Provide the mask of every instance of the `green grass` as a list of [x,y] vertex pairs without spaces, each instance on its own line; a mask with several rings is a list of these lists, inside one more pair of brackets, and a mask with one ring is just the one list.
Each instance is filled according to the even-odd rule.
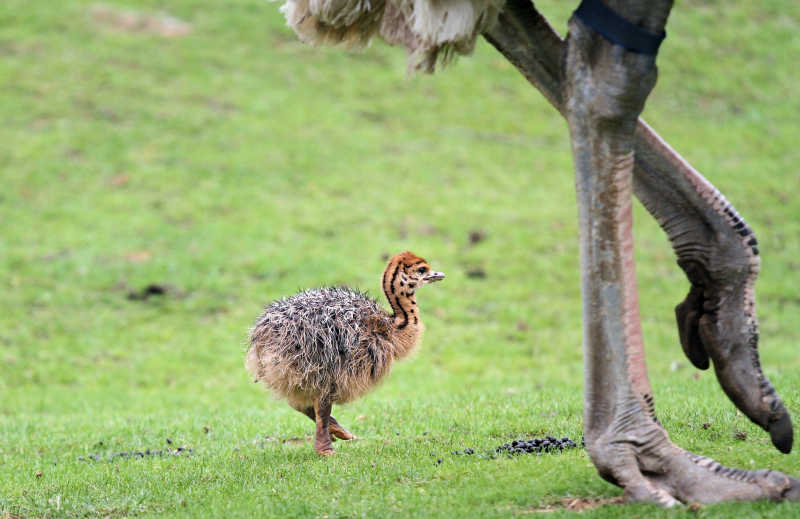
[[[91,20],[88,1],[6,1],[0,4],[0,403],[0,517],[512,517],[573,497],[612,497],[620,491],[599,479],[584,452],[490,460],[449,454],[469,446],[481,453],[513,438],[550,434],[580,437],[582,425],[581,330],[575,199],[566,126],[533,88],[487,44],[436,76],[404,79],[405,53],[377,42],[361,54],[302,46],[284,25],[276,5],[259,0],[139,2],[118,5],[154,12],[163,9],[192,24],[192,34],[174,39],[104,28]],[[800,297],[800,172],[798,71],[800,14],[791,1],[744,2],[677,1],[660,58],[660,78],[644,117],[728,196],[757,232],[764,259],[758,294],[763,364],[791,411],[800,411]],[[242,365],[247,331],[264,303],[306,287],[343,282],[379,294],[383,255],[408,248],[448,274],[447,281],[424,289],[419,298],[427,330],[421,349],[366,398],[334,411],[361,440],[337,447],[336,457],[318,460],[309,445],[312,423],[250,382]],[[637,204],[637,260],[644,331],[659,415],[677,444],[737,467],[768,467],[800,475],[798,454],[783,456],[726,400],[711,373],[697,373],[681,355],[672,312],[688,288],[662,233]],[[782,517],[800,512],[796,505],[759,503],[665,511],[644,505],[598,508],[583,515],[601,517]],[[166,448],[167,437],[193,455],[86,461],[87,455]],[[572,2],[536,2],[563,33]],[[127,296],[153,282],[171,285],[168,295],[135,302]],[[470,245],[471,230],[486,231],[486,240]],[[470,278],[466,271],[481,267],[488,277]]]

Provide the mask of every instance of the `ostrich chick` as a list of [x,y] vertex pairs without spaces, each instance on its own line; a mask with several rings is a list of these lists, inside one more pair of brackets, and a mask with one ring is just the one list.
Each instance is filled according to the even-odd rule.
[[444,273],[433,271],[424,259],[406,251],[392,257],[383,273],[382,288],[393,311],[392,315],[382,309],[376,301],[362,293],[343,287],[308,290],[272,303],[257,320],[250,334],[250,345],[245,364],[250,373],[278,396],[285,398],[291,406],[316,422],[315,449],[320,455],[327,456],[334,453],[331,436],[344,440],[356,438],[331,416],[332,404],[350,401],[366,393],[388,374],[393,362],[408,355],[419,343],[423,331],[416,300],[416,290],[423,285],[444,279]]

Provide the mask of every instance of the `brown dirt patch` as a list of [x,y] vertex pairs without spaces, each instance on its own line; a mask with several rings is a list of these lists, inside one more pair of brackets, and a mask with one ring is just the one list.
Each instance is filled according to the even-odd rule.
[[128,262],[136,264],[140,264],[145,263],[151,260],[153,255],[151,251],[145,250],[138,250],[125,253],[124,257]]
[[192,32],[192,25],[164,12],[145,12],[127,9],[123,9],[103,4],[93,4],[89,10],[89,16],[96,24],[107,29],[120,32],[151,34],[167,38],[183,37]]
[[622,496],[610,498],[591,498],[573,497],[561,498],[558,503],[537,507],[531,507],[522,512],[526,514],[537,513],[545,513],[563,510],[576,511],[580,512],[605,506],[616,505],[620,505],[624,504],[624,500]]

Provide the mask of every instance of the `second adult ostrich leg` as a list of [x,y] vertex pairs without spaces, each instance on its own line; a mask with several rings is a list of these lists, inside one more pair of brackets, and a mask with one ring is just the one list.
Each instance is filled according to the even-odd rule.
[[[656,79],[655,56],[635,53],[613,44],[573,16],[566,50],[564,110],[571,132],[580,218],[582,287],[584,306],[585,409],[584,415],[587,450],[602,477],[624,488],[628,498],[671,505],[678,502],[800,497],[800,481],[776,472],[728,469],[711,460],[687,452],[672,444],[652,413],[651,395],[644,360],[633,258],[632,203],[635,140],[638,116]],[[692,292],[678,312],[684,345],[692,361],[702,367],[710,353],[721,383],[733,400],[770,431],[777,446],[787,450],[785,410],[773,424],[761,417],[781,410],[773,391],[749,385],[750,380],[764,380],[755,361],[741,363],[741,347],[755,345],[737,344],[739,337],[755,331],[741,328],[742,323],[756,326],[752,308],[740,308],[745,315],[735,315],[725,301],[731,298],[752,302],[752,288],[758,261],[743,264],[723,257],[717,264],[728,268],[726,272],[707,271],[717,258],[709,257],[710,261],[695,268],[682,264],[694,285],[709,287],[700,294]],[[651,1],[607,1],[607,5],[627,20],[655,34],[662,32],[672,5],[670,0]],[[707,186],[694,186],[694,197],[703,201],[686,206],[701,215],[715,211],[724,214],[728,204]],[[692,218],[686,221],[659,219],[676,245],[671,226],[692,227]],[[752,392],[769,403],[766,414]],[[718,253],[711,249],[697,253],[697,258]],[[745,282],[732,275],[742,270]],[[687,197],[678,193],[671,201]],[[697,302],[706,300],[698,310]]]
[[[693,286],[686,298],[676,309],[681,343],[691,362],[700,369],[708,369],[710,354],[722,387],[737,406],[756,423],[768,431],[776,448],[786,453],[791,450],[793,435],[791,420],[773,387],[763,374],[758,357],[758,330],[754,303],[753,288],[760,264],[755,237],[745,222],[717,190],[662,140],[643,120],[639,119],[634,136],[635,161],[633,180],[634,193],[666,232],[675,250],[679,262]],[[558,111],[566,116],[562,63],[565,43],[537,11],[529,0],[508,0],[497,25],[483,35],[537,87]]]

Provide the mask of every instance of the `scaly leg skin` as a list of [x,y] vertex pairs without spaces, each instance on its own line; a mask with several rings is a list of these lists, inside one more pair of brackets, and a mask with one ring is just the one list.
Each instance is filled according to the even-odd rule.
[[314,400],[314,407],[316,428],[316,432],[314,444],[315,451],[322,456],[329,456],[336,453],[332,447],[332,443],[330,433],[330,414],[332,405],[325,398]]
[[[655,133],[643,120],[638,119],[634,136],[635,162],[633,176],[633,192],[666,232],[676,252],[678,263],[685,272],[692,285],[686,298],[676,309],[680,341],[687,356],[697,368],[709,368],[709,357],[713,360],[717,377],[729,398],[752,420],[770,433],[773,444],[785,454],[791,450],[793,435],[791,420],[777,393],[762,371],[757,350],[758,332],[753,293],[753,288],[759,268],[758,248],[751,230],[719,192]],[[498,23],[484,35],[551,103],[559,112],[566,116],[563,63],[561,58],[565,51],[565,43],[528,0],[508,0]]]
[[[624,488],[628,500],[654,502],[668,506],[684,502],[714,502],[727,500],[800,499],[800,481],[777,472],[728,469],[707,458],[694,455],[674,445],[653,415],[651,391],[645,364],[638,305],[633,253],[632,202],[635,138],[638,116],[656,79],[655,57],[630,52],[611,43],[574,17],[570,21],[566,57],[565,110],[571,134],[579,206],[584,335],[585,380],[584,433],[588,453],[603,478]],[[627,19],[657,34],[664,28],[672,0],[641,2],[616,0],[607,4]],[[723,305],[713,300],[702,308],[719,319],[736,317],[718,314]],[[705,348],[710,331],[702,315],[698,327]],[[717,328],[728,325],[717,320]],[[748,376],[733,372],[730,377]],[[753,369],[750,363],[739,368]]]
[[[769,432],[773,444],[783,453],[790,453],[793,441],[793,428],[789,414],[774,388],[761,369],[758,351],[758,326],[755,309],[754,287],[760,268],[760,258],[756,240],[751,229],[719,192],[676,153],[671,157],[656,157],[637,146],[637,159],[652,165],[670,161],[689,186],[675,186],[673,192],[682,188],[693,204],[668,203],[668,197],[653,199],[643,194],[638,196],[666,231],[678,256],[678,262],[692,284],[686,299],[676,307],[680,341],[687,356],[697,368],[707,369],[711,358],[719,382],[730,399],[754,422]],[[661,140],[641,121],[637,129],[637,144]],[[640,184],[660,181],[641,174]]]
[[[336,441],[337,439],[346,440],[355,440],[357,437],[341,426],[333,416],[329,416],[330,424],[329,429],[332,436],[332,441]],[[316,422],[316,414],[313,407],[303,407],[299,408],[295,407],[295,409],[309,417],[311,420]]]

